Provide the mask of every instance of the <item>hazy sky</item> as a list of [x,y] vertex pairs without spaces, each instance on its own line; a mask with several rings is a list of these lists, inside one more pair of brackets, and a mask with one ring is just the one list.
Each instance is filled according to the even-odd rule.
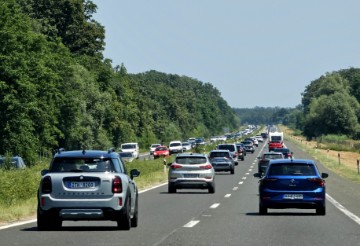
[[231,107],[244,108],[259,107],[294,107],[301,103],[301,94],[310,82],[329,72],[352,67],[360,68],[360,0],[331,0],[168,0],[92,0],[98,7],[97,13],[93,17],[104,26],[106,31],[106,49],[103,56],[112,60],[114,66],[124,63],[129,73],[138,73],[153,70],[170,74],[184,75],[205,82],[209,82],[220,91],[222,96]]

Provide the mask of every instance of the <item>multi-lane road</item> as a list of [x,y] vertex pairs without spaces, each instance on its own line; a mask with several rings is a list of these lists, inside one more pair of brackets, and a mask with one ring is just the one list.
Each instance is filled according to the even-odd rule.
[[[139,226],[128,231],[116,231],[116,224],[112,222],[64,222],[61,231],[37,231],[35,222],[0,229],[0,245],[44,245],[48,246],[65,245],[87,246],[92,245],[104,246],[115,245],[220,245],[314,245],[360,245],[360,186],[342,179],[319,164],[320,171],[331,174],[327,180],[327,216],[315,216],[315,210],[299,210],[295,209],[279,210],[269,209],[269,214],[265,216],[258,215],[258,180],[252,176],[257,171],[256,158],[261,151],[267,151],[266,144],[261,144],[254,154],[247,154],[245,161],[239,162],[234,175],[219,172],[216,176],[216,194],[210,194],[205,190],[179,190],[174,194],[167,194],[167,184],[140,193],[139,198]],[[287,146],[293,151],[296,158],[310,158],[304,152],[287,142]]]

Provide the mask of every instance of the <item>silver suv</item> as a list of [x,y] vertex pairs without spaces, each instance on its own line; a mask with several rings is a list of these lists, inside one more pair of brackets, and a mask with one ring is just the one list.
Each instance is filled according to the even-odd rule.
[[59,229],[62,225],[62,221],[67,220],[107,220],[116,221],[119,229],[128,230],[132,227],[136,227],[138,223],[138,190],[133,178],[139,176],[140,172],[135,169],[131,170],[129,177],[125,166],[118,154],[112,150],[107,151],[91,150],[78,150],[76,151],[59,151],[52,160],[49,169],[41,171],[42,176],[38,192],[37,226],[39,230],[50,230]]
[[207,156],[202,154],[178,154],[176,157],[174,162],[170,165],[168,179],[168,193],[175,193],[177,189],[208,189],[209,193],[215,193],[215,171],[209,160]]

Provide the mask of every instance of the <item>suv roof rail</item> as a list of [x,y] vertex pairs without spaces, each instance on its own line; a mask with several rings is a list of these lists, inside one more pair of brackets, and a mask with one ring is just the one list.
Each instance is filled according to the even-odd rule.
[[108,150],[109,155],[111,152],[115,152],[115,148],[113,147],[109,149]]
[[66,150],[64,149],[66,148],[59,148],[57,152],[60,153]]

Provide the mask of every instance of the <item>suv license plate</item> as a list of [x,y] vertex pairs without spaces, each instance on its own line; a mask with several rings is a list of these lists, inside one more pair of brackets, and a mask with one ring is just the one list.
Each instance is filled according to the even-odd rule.
[[94,188],[95,186],[95,182],[69,182],[68,187],[73,189],[82,188]]
[[288,199],[292,200],[299,199],[303,199],[303,194],[284,194],[283,199]]

